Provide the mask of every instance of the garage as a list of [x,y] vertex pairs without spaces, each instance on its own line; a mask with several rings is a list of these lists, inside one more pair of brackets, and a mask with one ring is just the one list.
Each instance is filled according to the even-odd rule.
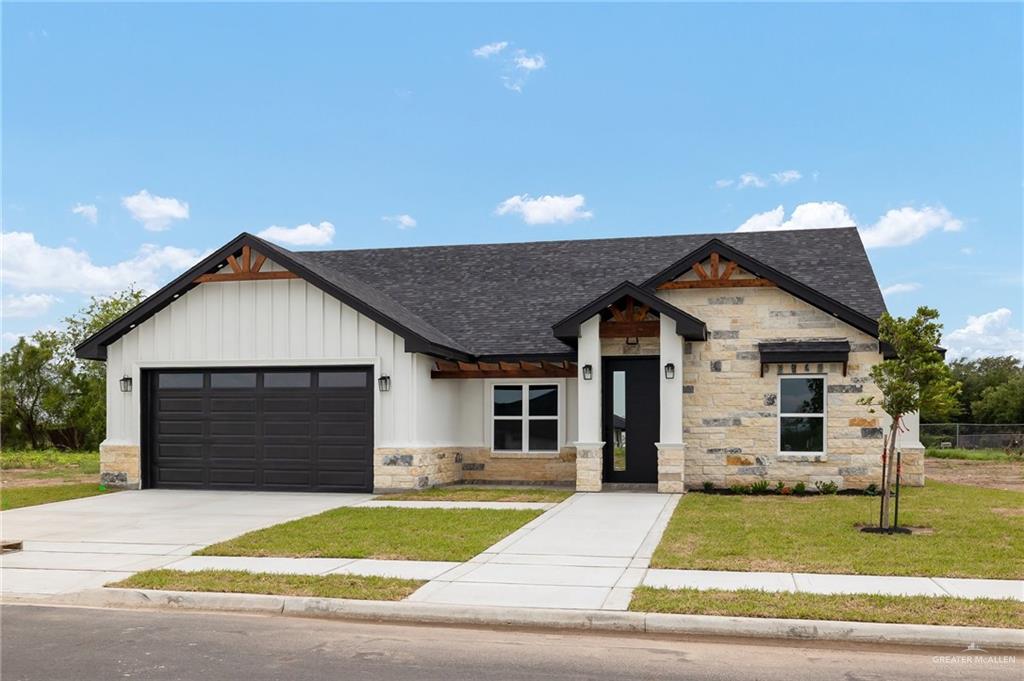
[[372,366],[351,367],[306,367],[203,369],[162,369],[143,372],[144,396],[143,452],[145,486],[161,488],[345,492],[372,492],[373,413]]

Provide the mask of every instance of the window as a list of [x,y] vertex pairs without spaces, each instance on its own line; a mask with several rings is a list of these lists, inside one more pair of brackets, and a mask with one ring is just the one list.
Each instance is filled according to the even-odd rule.
[[823,453],[825,440],[825,378],[821,377],[792,376],[780,378],[779,421],[779,452],[792,453]]
[[534,384],[520,385],[500,384],[493,387],[492,409],[493,419],[493,451],[522,452],[558,452],[558,385]]
[[361,369],[357,371],[323,371],[319,373],[319,388],[365,388],[367,373]]
[[269,372],[264,375],[264,388],[309,388],[311,384],[311,376],[310,372]]
[[256,373],[244,372],[246,373],[211,373],[211,388],[216,389],[250,389],[256,387]]
[[158,377],[158,384],[160,389],[199,389],[203,388],[203,373],[161,373]]

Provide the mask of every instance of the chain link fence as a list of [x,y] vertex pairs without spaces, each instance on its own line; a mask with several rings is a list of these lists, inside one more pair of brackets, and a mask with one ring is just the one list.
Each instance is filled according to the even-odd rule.
[[983,449],[1004,449],[1010,447],[1019,448],[1024,441],[1024,424],[985,424],[963,423],[942,423],[938,424],[920,424],[920,440],[928,448]]

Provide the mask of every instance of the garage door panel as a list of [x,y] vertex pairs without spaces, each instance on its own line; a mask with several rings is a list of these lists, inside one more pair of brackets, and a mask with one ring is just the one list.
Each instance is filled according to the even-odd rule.
[[368,491],[372,489],[373,405],[372,389],[375,385],[365,367],[350,368],[275,370],[193,370],[186,373],[154,371],[147,382],[149,400],[146,450],[149,463],[148,484],[184,488],[253,489],[309,491]]

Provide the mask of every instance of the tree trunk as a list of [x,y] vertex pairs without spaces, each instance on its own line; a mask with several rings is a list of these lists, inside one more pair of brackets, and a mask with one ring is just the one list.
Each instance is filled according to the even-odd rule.
[[883,471],[884,477],[884,483],[882,491],[881,508],[881,517],[880,528],[884,530],[889,529],[890,525],[890,517],[889,510],[891,494],[891,485],[896,473],[896,458],[895,454],[898,429],[901,416],[898,416],[893,419],[887,444],[887,460]]
[[881,457],[881,480],[879,490],[880,496],[879,521],[879,528],[883,527],[883,519],[887,514],[888,507],[885,501],[885,491],[887,488],[887,473],[889,457],[889,444],[892,431],[884,434],[883,443],[883,451]]

